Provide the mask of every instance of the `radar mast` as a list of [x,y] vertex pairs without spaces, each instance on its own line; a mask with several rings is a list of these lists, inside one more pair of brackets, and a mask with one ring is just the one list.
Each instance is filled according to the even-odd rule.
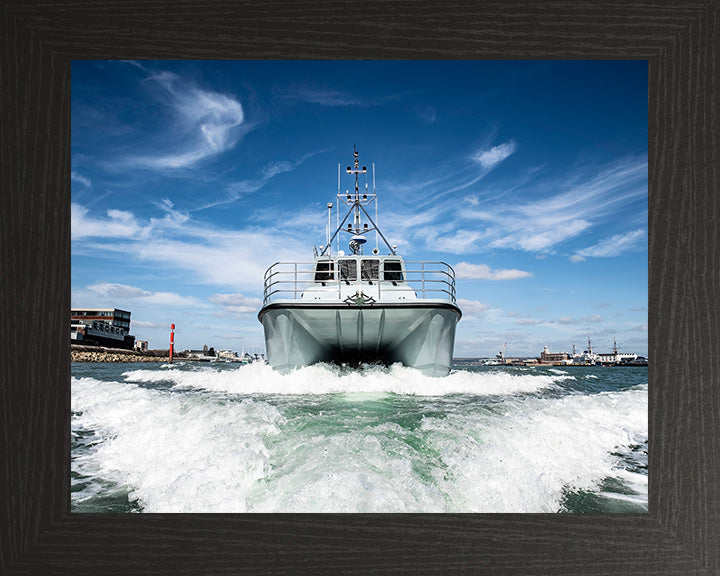
[[[374,164],[373,168],[373,189],[371,193],[368,189],[367,177],[366,176],[363,191],[360,186],[360,175],[367,176],[367,167],[365,166],[360,167],[358,149],[354,144],[353,158],[353,166],[346,167],[346,173],[354,176],[354,191],[346,190],[343,194],[338,186],[337,202],[338,218],[341,203],[350,208],[321,252],[320,257],[328,254],[333,241],[338,237],[338,253],[339,251],[339,233],[341,232],[351,235],[349,247],[353,254],[362,254],[364,245],[367,241],[366,234],[373,231],[382,239],[392,254],[396,254],[394,247],[390,245],[365,207],[375,202],[377,220],[377,196],[374,183]],[[338,165],[338,173],[340,173],[340,165]],[[377,254],[377,247],[373,252]],[[363,222],[363,216],[367,221]]]

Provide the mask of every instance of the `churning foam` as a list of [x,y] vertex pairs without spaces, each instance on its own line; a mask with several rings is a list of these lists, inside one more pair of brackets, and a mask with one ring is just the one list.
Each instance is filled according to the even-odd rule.
[[[401,383],[406,369],[372,370],[353,375],[318,366],[282,376],[261,365],[249,365],[236,370],[141,370],[125,373],[130,382],[105,382],[89,378],[72,378],[73,430],[95,431],[92,448],[73,456],[73,466],[83,474],[126,487],[145,512],[557,512],[567,490],[596,490],[605,478],[619,478],[640,494],[626,497],[647,503],[647,476],[623,469],[615,452],[629,452],[629,446],[647,441],[647,385],[620,392],[555,397],[515,395],[485,403],[477,387],[489,394],[509,393],[505,387],[516,384],[514,391],[534,391],[550,385],[563,375],[509,377],[504,374],[455,372],[445,379]],[[295,400],[286,396],[312,386],[330,392],[348,391],[354,386],[361,389],[357,403],[338,404],[336,410],[310,410],[314,397]],[[448,395],[471,389],[473,394],[452,402],[428,396],[440,382]],[[175,381],[173,389],[155,389],[134,384],[154,379]],[[411,395],[384,406],[378,390]],[[409,423],[396,416],[397,411],[417,418]],[[245,396],[262,385],[262,398]],[[365,394],[378,402],[362,403]],[[273,399],[267,388],[280,390]]]
[[397,364],[390,367],[368,366],[361,370],[344,370],[332,365],[320,364],[298,369],[288,374],[282,374],[262,363],[252,363],[231,369],[219,370],[212,367],[205,367],[188,370],[178,368],[160,371],[143,369],[126,372],[123,376],[130,382],[149,382],[171,381],[178,387],[246,395],[257,394],[304,395],[342,393],[373,393],[388,392],[405,395],[428,396],[440,396],[452,394],[499,395],[530,393],[552,386],[556,383],[575,378],[563,372],[556,374],[512,374],[505,372],[482,372],[454,371],[444,378],[429,377],[414,369]]
[[444,418],[424,418],[423,427],[430,432],[431,440],[445,466],[437,478],[438,484],[451,500],[449,507],[455,511],[490,512],[556,512],[566,490],[595,490],[604,478],[618,478],[637,492],[636,501],[647,503],[647,476],[623,469],[618,457],[613,455],[616,450],[647,442],[648,432],[647,385],[620,392],[607,392],[591,395],[573,395],[555,399],[541,398],[509,399],[501,413],[490,414],[455,415]]
[[275,407],[263,402],[247,400],[229,403],[189,394],[170,394],[155,390],[147,390],[131,384],[98,381],[91,378],[72,379],[72,410],[79,414],[73,417],[73,428],[95,430],[98,443],[91,452],[76,460],[82,474],[94,475],[131,488],[130,499],[137,499],[145,512],[205,512],[210,511],[243,512],[248,509],[244,497],[252,485],[267,473],[269,454],[264,440],[278,433],[283,418]]

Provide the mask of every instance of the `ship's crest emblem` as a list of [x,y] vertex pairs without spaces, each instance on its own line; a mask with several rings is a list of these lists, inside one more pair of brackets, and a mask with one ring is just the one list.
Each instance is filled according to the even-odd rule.
[[375,299],[372,297],[367,295],[360,291],[356,291],[356,292],[353,296],[349,296],[343,301],[349,305],[354,305],[359,307],[363,306],[367,304],[371,304],[375,303]]

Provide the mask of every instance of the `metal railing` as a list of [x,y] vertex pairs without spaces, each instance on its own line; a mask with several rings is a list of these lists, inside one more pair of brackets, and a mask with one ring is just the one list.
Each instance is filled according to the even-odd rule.
[[[371,287],[377,290],[377,295],[381,298],[384,291],[406,288],[412,289],[418,299],[434,298],[456,303],[455,274],[451,266],[444,262],[436,261],[406,261],[403,270],[403,280],[386,280],[382,278],[385,273],[381,271],[379,280],[339,279],[339,270],[315,272],[315,262],[276,262],[267,269],[264,276],[264,287],[263,306],[279,299],[293,300],[302,298],[304,294],[315,292],[327,296],[330,288],[337,289],[337,299],[342,300],[342,287]],[[316,274],[325,275],[332,278],[323,280],[316,280]],[[395,279],[398,271],[388,271],[388,275]]]

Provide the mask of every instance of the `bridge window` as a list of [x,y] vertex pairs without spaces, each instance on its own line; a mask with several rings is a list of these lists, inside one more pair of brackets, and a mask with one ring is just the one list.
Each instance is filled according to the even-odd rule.
[[341,280],[354,281],[357,279],[357,260],[339,260],[338,265],[340,277]]
[[374,260],[363,259],[361,262],[361,280],[366,281],[379,280],[379,260],[373,259]]
[[384,263],[384,280],[389,281],[403,282],[402,266],[400,261],[386,260]]
[[328,281],[332,281],[334,278],[334,261],[321,261],[317,263],[316,267],[315,280],[317,282]]

